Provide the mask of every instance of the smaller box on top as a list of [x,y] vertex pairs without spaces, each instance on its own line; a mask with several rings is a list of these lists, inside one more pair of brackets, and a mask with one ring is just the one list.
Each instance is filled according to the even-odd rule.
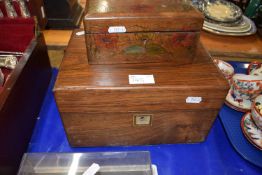
[[89,64],[108,64],[131,63],[162,62],[172,62],[176,65],[192,63],[196,53],[196,49],[204,19],[201,13],[188,4],[180,1],[172,0],[127,0],[123,1],[105,0],[88,0],[86,7],[86,14],[84,18],[84,24],[86,35],[86,43],[88,60]]

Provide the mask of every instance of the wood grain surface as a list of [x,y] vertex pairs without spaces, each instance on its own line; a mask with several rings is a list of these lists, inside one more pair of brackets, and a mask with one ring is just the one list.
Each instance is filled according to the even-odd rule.
[[55,49],[62,49],[66,48],[70,39],[70,37],[72,34],[72,30],[44,30],[43,32],[48,48]]
[[119,112],[115,113],[77,113],[60,113],[63,117],[63,124],[66,129],[67,137],[72,147],[95,146],[131,145],[146,145],[153,144],[184,143],[199,142],[204,141],[214,121],[218,112],[217,110],[205,110],[174,110],[171,112],[164,111],[158,112],[151,112],[153,118],[152,121],[152,125],[138,126],[133,126],[134,115],[140,114],[144,112],[128,112],[123,113]]
[[262,38],[257,35],[247,36],[238,37],[226,36],[222,36],[216,35],[206,32],[202,31],[204,32],[201,32],[200,39],[203,44],[210,53],[213,56],[217,56],[222,58],[225,57],[229,57],[233,58],[229,60],[235,60],[243,58],[245,58],[262,59]]
[[[178,66],[168,63],[127,64],[109,65],[89,65],[87,61],[84,36],[77,36],[73,35],[68,47],[55,84],[54,91],[55,97],[69,141],[72,146],[90,146],[113,145],[131,145],[188,142],[196,142],[203,141],[207,134],[223,102],[228,90],[228,84],[227,82],[214,64],[204,48],[199,44],[193,64]],[[155,84],[145,85],[130,85],[128,81],[128,74],[152,74],[155,79]],[[141,114],[152,114],[152,125],[140,126],[134,126],[134,115]],[[197,97],[202,97],[202,102],[197,104],[190,103],[186,103],[186,98],[190,96]]]
[[84,20],[84,24],[86,33],[107,33],[110,26],[124,26],[128,32],[157,32],[164,31],[168,32],[177,31],[200,31],[202,27],[204,18],[202,14],[191,6],[178,0],[177,1],[163,0],[127,0],[123,1],[107,0],[88,0],[86,4],[86,14]]

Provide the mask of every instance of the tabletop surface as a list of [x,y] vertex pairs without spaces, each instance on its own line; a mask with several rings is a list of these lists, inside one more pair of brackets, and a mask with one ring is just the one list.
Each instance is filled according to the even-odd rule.
[[202,143],[190,144],[177,144],[145,146],[127,146],[105,147],[96,147],[76,148],[70,147],[63,126],[55,101],[52,91],[55,79],[57,75],[57,70],[53,70],[53,78],[48,91],[37,123],[27,152],[92,152],[115,151],[150,151],[151,155],[152,163],[157,165],[159,175],[173,175],[177,174],[181,175],[192,174],[206,174],[219,175],[226,174],[235,175],[244,174],[248,175],[252,174],[262,174],[262,169],[248,162],[235,151],[228,139],[219,119],[217,118],[206,140]]

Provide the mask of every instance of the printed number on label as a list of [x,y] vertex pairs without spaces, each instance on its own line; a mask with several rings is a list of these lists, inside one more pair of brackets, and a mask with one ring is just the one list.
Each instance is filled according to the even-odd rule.
[[129,84],[155,84],[154,76],[152,75],[129,75]]
[[187,97],[186,99],[186,103],[200,103],[202,101],[202,97]]
[[108,33],[125,33],[126,32],[126,28],[123,26],[112,26],[108,28]]

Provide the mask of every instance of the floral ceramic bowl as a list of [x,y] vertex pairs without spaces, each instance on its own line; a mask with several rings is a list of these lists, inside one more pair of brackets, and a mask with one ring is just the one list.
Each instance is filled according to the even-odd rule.
[[233,84],[231,88],[232,88],[233,93],[236,97],[238,99],[252,100],[258,96],[261,92],[260,90],[248,90],[241,88],[240,88],[234,84]]
[[262,76],[249,75],[243,74],[235,74],[232,78],[232,85],[241,89],[249,92],[252,93],[256,91],[261,91],[262,89]]
[[257,126],[258,127],[262,130],[262,95],[260,95],[256,97],[252,105],[251,114],[253,120]]
[[217,66],[228,81],[230,81],[234,74],[234,70],[233,66],[232,66],[228,63],[224,61],[218,59],[214,59],[213,61]]

